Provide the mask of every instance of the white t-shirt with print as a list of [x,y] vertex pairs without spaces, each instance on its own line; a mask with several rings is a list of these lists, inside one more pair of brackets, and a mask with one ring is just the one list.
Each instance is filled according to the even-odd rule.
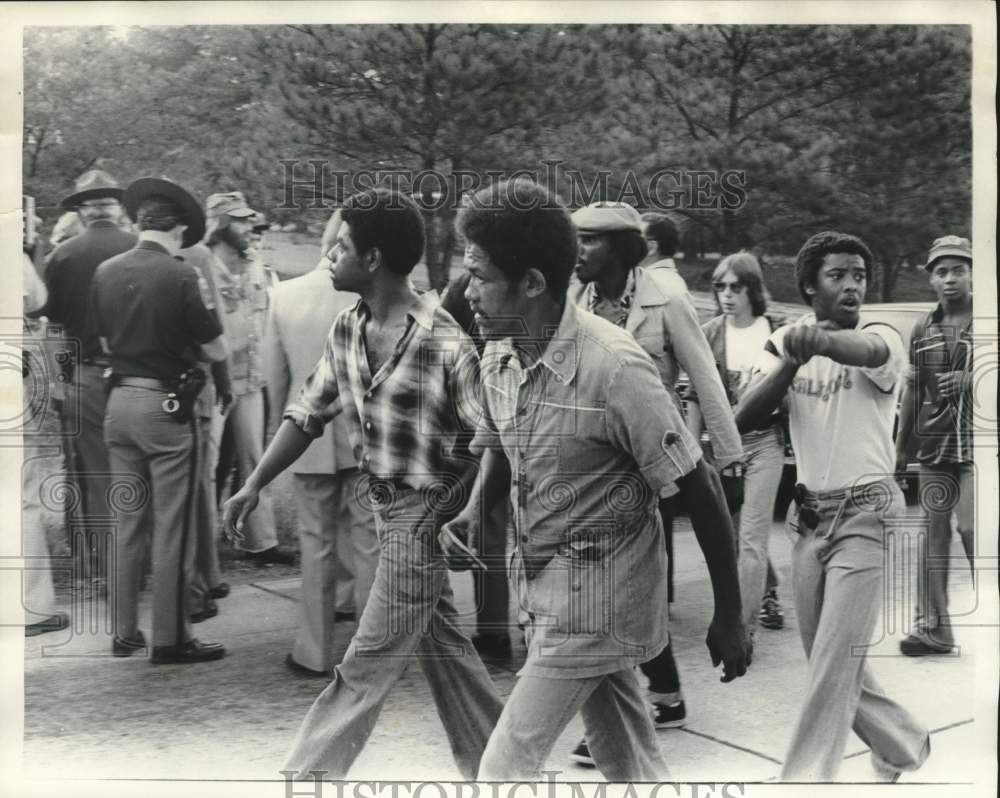
[[[876,368],[861,368],[838,363],[827,357],[814,356],[798,370],[787,393],[791,440],[797,463],[798,481],[813,491],[836,490],[881,479],[894,473],[895,451],[892,436],[898,394],[907,366],[907,356],[899,333],[889,325],[878,323],[863,327],[864,332],[879,336],[890,348],[887,362]],[[792,324],[775,331],[768,340],[767,348],[759,357],[754,381],[780,366],[784,338]]]
[[751,374],[771,333],[771,327],[767,318],[762,315],[755,318],[749,326],[742,328],[733,326],[728,318],[724,321],[725,347],[725,355],[728,384],[734,389],[737,397],[741,396],[747,387]]

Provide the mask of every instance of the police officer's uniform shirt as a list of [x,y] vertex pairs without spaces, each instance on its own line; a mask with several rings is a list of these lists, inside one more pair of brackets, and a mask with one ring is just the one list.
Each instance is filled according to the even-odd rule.
[[88,297],[93,274],[103,261],[132,249],[137,241],[137,236],[120,230],[112,221],[101,220],[93,222],[84,232],[60,245],[49,256],[46,277],[49,299],[44,312],[50,321],[63,325],[67,338],[79,340],[82,357],[95,357],[102,353],[94,320],[88,318]]
[[172,381],[197,362],[195,345],[207,343],[221,335],[222,329],[215,315],[205,307],[199,288],[197,273],[185,262],[172,258],[163,247],[153,241],[140,241],[134,249],[103,262],[95,274],[91,294],[91,300],[100,335],[107,339],[111,354],[112,367],[117,375],[143,377]]

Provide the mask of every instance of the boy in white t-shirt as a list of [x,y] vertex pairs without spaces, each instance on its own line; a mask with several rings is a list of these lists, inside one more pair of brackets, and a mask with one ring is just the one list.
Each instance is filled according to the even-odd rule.
[[864,655],[879,615],[884,563],[884,521],[906,507],[894,476],[893,424],[897,392],[908,362],[899,333],[889,325],[873,324],[857,329],[873,258],[867,246],[855,236],[828,231],[811,237],[797,255],[796,276],[800,293],[815,313],[777,331],[769,338],[750,385],[735,413],[741,431],[772,411],[787,393],[791,436],[800,482],[796,487],[796,510],[792,524],[799,536],[793,551],[793,583],[800,633],[810,665],[805,699],[780,776],[786,781],[831,781],[837,774],[851,727],[871,747],[873,765],[879,779],[895,781],[901,771],[919,768],[929,753],[928,731],[904,709],[883,694],[865,664]]

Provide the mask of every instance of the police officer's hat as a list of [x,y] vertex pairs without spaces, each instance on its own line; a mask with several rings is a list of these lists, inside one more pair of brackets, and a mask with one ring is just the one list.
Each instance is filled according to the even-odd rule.
[[75,191],[61,201],[61,207],[70,210],[75,210],[83,201],[105,197],[121,200],[123,192],[116,180],[110,174],[98,169],[92,169],[79,176],[75,182]]
[[143,177],[134,181],[125,189],[122,200],[128,214],[133,221],[137,221],[137,211],[142,202],[151,196],[161,196],[176,204],[181,210],[181,224],[188,226],[183,235],[182,248],[187,248],[199,242],[204,236],[206,223],[204,211],[196,199],[179,185],[165,178]]

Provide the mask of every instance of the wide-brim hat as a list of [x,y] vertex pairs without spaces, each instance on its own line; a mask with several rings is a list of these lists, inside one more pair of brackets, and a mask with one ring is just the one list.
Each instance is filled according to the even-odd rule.
[[201,241],[205,233],[206,220],[204,211],[194,196],[177,184],[165,178],[143,177],[132,182],[124,191],[122,200],[129,217],[136,222],[137,210],[143,201],[152,196],[163,196],[178,205],[181,210],[181,223],[187,226],[183,236],[181,248],[187,248]]
[[104,197],[110,197],[120,201],[124,192],[115,179],[105,172],[98,169],[93,169],[82,174],[75,182],[75,191],[63,199],[60,204],[64,209],[74,210],[86,200]]

